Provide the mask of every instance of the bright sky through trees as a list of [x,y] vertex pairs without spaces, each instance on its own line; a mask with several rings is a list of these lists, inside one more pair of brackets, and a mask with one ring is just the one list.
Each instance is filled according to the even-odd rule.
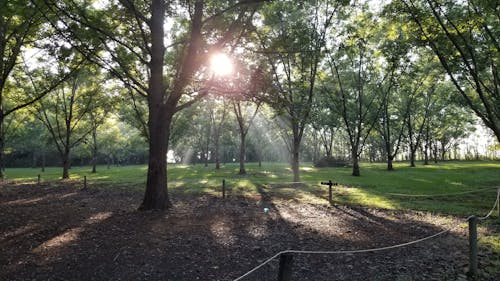
[[222,53],[218,53],[213,55],[212,55],[210,59],[210,67],[214,74],[220,76],[225,76],[231,74],[233,71],[233,64],[231,60],[226,54]]

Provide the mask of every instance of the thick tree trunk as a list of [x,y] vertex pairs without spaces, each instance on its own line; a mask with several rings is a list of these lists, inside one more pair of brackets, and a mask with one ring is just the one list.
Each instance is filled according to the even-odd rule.
[[239,163],[240,165],[239,174],[242,175],[246,174],[245,165],[246,148],[245,147],[245,136],[246,135],[242,134],[240,136],[240,148]]
[[[4,179],[5,175],[4,174],[4,164],[5,166],[4,159],[4,132],[3,123],[4,121],[3,116],[0,116],[0,180]],[[2,101],[0,99],[0,115],[3,115]],[[2,89],[0,87],[0,95]]]
[[151,210],[156,209],[163,210],[168,208],[171,206],[167,190],[167,171],[166,156],[168,149],[167,140],[168,142],[169,127],[171,122],[171,118],[162,122],[166,118],[161,118],[165,114],[160,114],[160,112],[150,112],[149,129],[150,133],[149,144],[149,157],[146,190],[143,201],[138,210]]
[[167,190],[167,170],[166,157],[168,149],[169,132],[174,108],[167,108],[164,103],[165,96],[165,92],[163,72],[163,63],[165,50],[164,43],[164,19],[166,8],[166,3],[162,0],[153,0],[151,4],[151,9],[152,13],[150,21],[151,31],[151,45],[150,74],[148,94],[148,102],[149,112],[148,119],[149,141],[149,157],[146,189],[143,201],[138,210],[165,209],[169,207],[170,203]]
[[410,167],[415,167],[415,159],[416,149],[412,148],[410,148],[410,156],[409,154],[410,160]]
[[388,159],[387,162],[387,169],[388,171],[392,171],[394,170],[393,165],[393,159],[392,155],[389,155],[387,159]]
[[70,155],[70,150],[66,148],[62,156],[62,162],[63,170],[62,179],[67,179],[69,178],[70,160],[69,161]]
[[357,153],[357,149],[353,149],[353,151],[351,153],[353,164],[352,176],[360,176],[359,158]]

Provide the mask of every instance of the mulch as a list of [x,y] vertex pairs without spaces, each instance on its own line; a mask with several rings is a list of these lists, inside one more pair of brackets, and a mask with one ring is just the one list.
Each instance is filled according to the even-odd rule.
[[[39,184],[0,183],[0,280],[233,280],[277,253],[286,249],[305,250],[351,250],[383,247],[408,242],[434,234],[444,229],[453,228],[449,233],[417,244],[385,251],[354,254],[305,254],[293,255],[292,280],[453,280],[464,278],[468,265],[468,242],[465,218],[412,211],[393,211],[338,205],[331,206],[306,204],[290,200],[271,201],[267,196],[253,197],[231,197],[224,199],[207,195],[197,197],[172,193],[173,207],[167,211],[136,211],[142,197],[141,193],[103,186],[81,190],[77,183],[59,181]],[[243,280],[277,280],[279,260],[275,259]],[[481,276],[481,280],[500,280],[499,276],[490,276],[485,271]],[[481,258],[480,269],[489,266],[487,258]],[[481,249],[481,257],[488,257],[488,249]]]

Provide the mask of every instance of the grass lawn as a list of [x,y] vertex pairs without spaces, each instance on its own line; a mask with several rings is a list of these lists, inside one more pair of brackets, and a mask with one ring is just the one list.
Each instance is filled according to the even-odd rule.
[[[447,162],[425,166],[409,167],[407,163],[395,163],[395,171],[387,172],[383,163],[362,163],[361,168],[361,177],[352,177],[350,168],[315,168],[309,163],[303,164],[301,170],[301,181],[307,184],[293,189],[291,182],[291,170],[286,163],[265,163],[260,167],[254,163],[247,164],[247,175],[237,175],[239,168],[237,164],[224,164],[220,170],[215,170],[213,166],[205,167],[201,165],[188,166],[178,165],[169,165],[169,188],[172,193],[186,193],[194,195],[204,193],[221,194],[222,179],[225,179],[230,195],[257,195],[264,190],[277,200],[298,200],[313,203],[327,203],[328,187],[320,185],[321,181],[331,180],[340,184],[334,188],[333,199],[335,203],[359,205],[390,209],[412,209],[463,215],[482,214],[491,209],[496,197],[496,187],[500,187],[500,162]],[[92,174],[89,167],[75,167],[70,170],[71,180],[81,180],[85,175],[90,185],[136,190],[144,190],[147,166],[132,166],[112,167],[108,169],[104,166],[98,167],[97,174]],[[40,173],[43,180],[55,180],[61,177],[61,167],[48,167],[43,174],[39,169],[21,168],[6,169],[8,180],[21,181],[35,181]],[[476,193],[454,194],[482,189],[487,189]],[[435,195],[428,198],[421,195]]]
[[[180,194],[195,196],[206,194],[221,195],[222,179],[226,180],[229,196],[241,195],[248,196],[258,196],[264,192],[273,200],[289,200],[315,204],[328,204],[328,186],[319,185],[321,181],[331,180],[340,184],[334,187],[333,198],[334,204],[363,206],[399,210],[414,210],[427,211],[466,217],[470,215],[484,216],[492,207],[497,195],[497,190],[500,186],[500,162],[483,162],[448,162],[411,168],[407,163],[395,163],[395,171],[387,172],[383,163],[361,163],[361,177],[352,177],[350,168],[314,168],[309,162],[301,166],[301,181],[305,183],[293,188],[291,168],[285,163],[265,163],[260,167],[253,163],[247,164],[247,175],[237,175],[239,168],[237,164],[224,164],[220,170],[215,170],[213,165],[206,167],[199,165],[191,166],[169,165],[169,191],[174,197]],[[97,173],[92,174],[89,167],[75,167],[70,170],[71,181],[82,181],[85,175],[90,188],[106,189],[111,188],[134,192],[144,192],[147,167],[143,165],[106,168],[100,165]],[[481,235],[480,242],[483,247],[493,251],[494,267],[487,270],[492,274],[499,275],[500,255],[500,235],[493,229],[498,229],[499,221],[498,214],[495,209],[491,219],[480,223],[481,232],[489,235]],[[49,167],[42,174],[39,169],[21,168],[5,169],[8,181],[36,182],[39,173],[44,181],[58,180],[62,173],[61,168]]]

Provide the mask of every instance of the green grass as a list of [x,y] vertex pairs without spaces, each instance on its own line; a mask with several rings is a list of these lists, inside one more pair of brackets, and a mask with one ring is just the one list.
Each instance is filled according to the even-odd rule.
[[[395,171],[386,171],[383,163],[361,164],[361,177],[352,177],[350,168],[315,168],[306,162],[301,169],[301,181],[307,184],[295,189],[291,183],[292,175],[289,165],[282,163],[265,163],[260,167],[253,163],[247,164],[247,175],[241,176],[237,174],[239,169],[238,165],[234,164],[223,165],[220,170],[215,170],[213,166],[205,167],[201,165],[188,166],[180,165],[169,165],[169,187],[171,192],[197,195],[203,193],[220,194],[222,179],[226,180],[229,193],[233,195],[257,195],[263,190],[277,200],[297,200],[315,203],[327,204],[328,187],[318,184],[322,181],[333,180],[341,185],[334,188],[333,199],[335,203],[367,206],[390,209],[411,209],[463,215],[481,214],[491,209],[496,193],[495,187],[500,187],[500,162],[447,162],[425,166],[409,167],[407,163],[395,163]],[[145,165],[114,167],[108,169],[104,166],[99,166],[97,174],[92,174],[89,167],[75,167],[70,170],[71,180],[81,180],[85,175],[90,185],[98,185],[105,188],[117,188],[142,191],[144,189],[147,169]],[[20,181],[35,181],[40,173],[43,180],[55,180],[61,178],[61,168],[49,167],[41,174],[40,169],[20,168],[7,169],[6,174],[9,180]],[[491,188],[482,192],[467,194],[444,196],[440,195],[483,189]],[[398,196],[393,194],[424,195],[438,195],[437,197],[416,197]]]
[[[247,165],[247,175],[237,175],[239,168],[236,164],[223,165],[220,170],[215,170],[213,166],[205,167],[201,165],[190,166],[176,165],[169,165],[169,189],[171,193],[195,196],[202,194],[212,194],[220,196],[222,180],[226,180],[229,195],[259,196],[263,191],[274,200],[290,200],[318,204],[328,204],[328,187],[318,184],[322,181],[333,180],[341,185],[334,187],[333,200],[335,204],[359,205],[380,208],[406,210],[420,210],[465,216],[474,215],[482,216],[491,209],[496,197],[496,188],[500,187],[500,162],[447,162],[425,166],[409,167],[407,163],[395,163],[395,171],[390,172],[385,170],[385,164],[361,164],[361,177],[352,177],[350,168],[315,168],[308,164],[303,164],[301,171],[301,179],[305,184],[295,187],[289,182],[293,179],[291,170],[287,164],[265,163],[260,167],[252,163]],[[106,168],[98,166],[98,173],[92,174],[89,167],[74,167],[70,172],[72,181],[81,181],[85,175],[91,188],[111,188],[143,193],[145,185],[147,169],[145,165]],[[27,182],[35,182],[39,173],[43,180],[58,180],[62,173],[61,168],[50,167],[42,174],[39,169],[6,169],[8,180]],[[485,270],[494,275],[500,274],[497,268],[500,263],[500,237],[494,230],[492,234],[481,238],[480,243],[484,249],[492,249],[491,262]],[[488,229],[496,229],[490,224],[499,219],[496,210],[493,214],[494,220],[490,220]],[[393,194],[422,195],[432,195],[428,197],[415,197],[395,195]],[[488,189],[480,192],[464,194],[452,194],[483,189]],[[403,276],[397,280],[411,280]]]

